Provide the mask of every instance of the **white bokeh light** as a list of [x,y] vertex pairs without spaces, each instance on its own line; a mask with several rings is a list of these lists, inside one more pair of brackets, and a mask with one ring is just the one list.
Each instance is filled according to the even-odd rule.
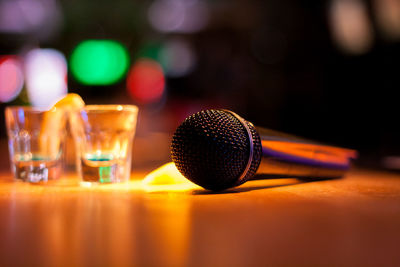
[[204,28],[208,21],[208,8],[203,2],[195,0],[187,1],[189,0],[155,0],[148,10],[148,18],[152,26],[157,30],[163,32],[191,33],[196,32]]
[[166,75],[172,77],[180,77],[185,75],[189,73],[194,69],[196,62],[196,56],[192,47],[188,42],[182,39],[178,38],[174,38],[166,42],[165,46],[161,52],[162,61],[165,62]]
[[62,13],[61,8],[57,0],[2,0],[0,3],[0,32],[26,34],[32,34],[40,40],[47,40],[56,34],[60,29],[62,22]]
[[35,49],[26,54],[25,64],[26,80],[28,95],[29,99],[33,106],[43,108],[48,108],[67,93],[67,63],[63,54],[57,50],[51,49]]
[[339,47],[346,52],[354,54],[361,54],[366,52],[371,48],[373,40],[373,35],[372,28],[365,3],[360,0],[334,0],[330,7],[330,21],[333,38]]

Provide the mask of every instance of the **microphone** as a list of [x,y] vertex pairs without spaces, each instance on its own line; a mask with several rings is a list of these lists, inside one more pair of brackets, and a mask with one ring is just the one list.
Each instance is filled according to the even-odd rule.
[[181,174],[194,183],[210,190],[219,191],[240,185],[250,179],[255,179],[273,177],[290,177],[308,179],[337,178],[342,177],[351,166],[351,160],[357,158],[357,152],[354,150],[326,145],[291,135],[263,128],[256,127],[232,111],[211,109],[198,112],[186,118],[176,130],[173,136],[171,146],[171,154],[172,160]]

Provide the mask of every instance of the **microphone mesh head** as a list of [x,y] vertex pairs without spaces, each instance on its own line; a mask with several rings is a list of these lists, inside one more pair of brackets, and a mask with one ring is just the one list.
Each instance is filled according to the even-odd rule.
[[187,178],[193,182],[209,190],[221,190],[239,185],[252,177],[255,173],[261,161],[261,140],[253,125],[245,120],[245,122],[250,129],[253,140],[253,157],[251,165],[245,177],[239,180],[240,177],[245,170],[249,160],[250,152],[250,146],[248,132],[242,123],[233,115],[227,111],[221,110],[205,110],[192,115],[184,120],[182,124],[178,127],[173,137],[171,147],[171,153],[172,159],[179,171]]

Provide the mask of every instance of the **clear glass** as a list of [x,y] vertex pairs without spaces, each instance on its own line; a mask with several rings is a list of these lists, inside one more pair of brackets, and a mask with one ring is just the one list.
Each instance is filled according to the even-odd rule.
[[65,111],[58,109],[53,109],[49,111],[40,110],[30,107],[23,107],[15,106],[5,108],[6,125],[9,143],[9,150],[11,167],[14,177],[18,180],[35,183],[40,182],[47,182],[51,180],[55,180],[60,177],[63,167],[63,154],[66,131],[65,130]]
[[136,128],[138,108],[132,105],[87,105],[85,108],[74,113],[71,118],[71,126],[77,147],[76,149],[78,157],[77,162],[78,167],[81,177],[84,182],[97,182],[101,183],[124,182],[129,180],[130,176],[133,140]]

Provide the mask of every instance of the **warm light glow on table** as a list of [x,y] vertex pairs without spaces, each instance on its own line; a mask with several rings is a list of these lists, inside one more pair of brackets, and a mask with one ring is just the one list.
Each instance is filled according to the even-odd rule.
[[267,264],[276,265],[297,265],[303,263],[314,266],[339,265],[359,266],[400,263],[398,252],[400,213],[400,176],[376,172],[354,171],[342,179],[305,183],[295,179],[275,179],[251,181],[225,192],[217,193],[193,188],[181,191],[171,190],[147,190],[147,186],[158,188],[156,184],[144,186],[142,182],[147,173],[133,173],[131,182],[126,183],[81,187],[76,176],[68,176],[56,183],[43,186],[13,182],[9,173],[0,173],[0,256],[1,266],[155,266],[258,266]]
[[201,187],[195,184],[188,180],[182,175],[180,173],[176,168],[174,163],[170,162],[158,168],[147,175],[143,180],[142,184],[144,190],[148,192],[163,191],[185,191],[193,189],[200,189]]

